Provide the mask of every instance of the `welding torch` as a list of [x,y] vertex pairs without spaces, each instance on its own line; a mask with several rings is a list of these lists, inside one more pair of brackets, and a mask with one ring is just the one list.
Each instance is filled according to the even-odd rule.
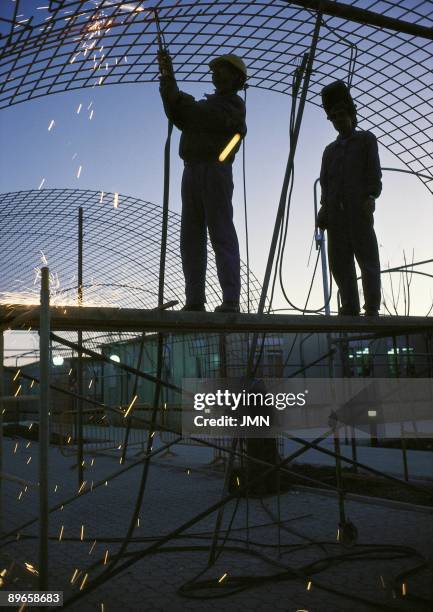
[[153,8],[157,33],[158,51],[158,59],[160,70],[161,76],[174,76],[172,62],[165,40],[164,34],[161,27],[157,8]]

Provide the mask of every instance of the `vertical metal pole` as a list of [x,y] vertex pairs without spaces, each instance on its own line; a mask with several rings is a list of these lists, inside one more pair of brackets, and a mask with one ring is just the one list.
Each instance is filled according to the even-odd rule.
[[[278,208],[268,258],[258,309],[259,314],[263,314],[266,301],[274,260],[278,239],[286,205],[288,189],[293,171],[293,166],[302,119],[316,50],[319,37],[320,28],[322,20],[322,12],[318,11],[307,63],[305,76],[293,133],[293,138],[291,139],[289,156],[287,164]],[[252,340],[249,355],[247,373],[248,376],[252,374],[257,344],[258,334],[254,334]]]
[[49,521],[48,494],[48,460],[49,438],[49,405],[50,397],[49,393],[50,383],[49,377],[50,367],[50,329],[49,290],[49,271],[47,267],[43,267],[41,271],[41,296],[40,319],[40,391],[39,414],[39,539],[39,590],[43,591],[48,590],[48,533]]
[[[0,331],[0,475],[2,474],[3,470],[3,405],[3,398],[5,390],[4,377],[4,335],[3,331]],[[1,476],[0,477],[0,535],[3,531],[3,523],[2,488],[2,484],[3,480]]]
[[[79,398],[77,402],[77,451],[78,473],[78,487],[81,487],[84,480],[83,457],[83,403],[82,399],[83,393],[83,355],[81,350],[82,344],[82,331],[78,329],[78,337],[77,376],[77,387]],[[78,306],[82,306],[83,296],[83,208],[79,206],[78,225]]]

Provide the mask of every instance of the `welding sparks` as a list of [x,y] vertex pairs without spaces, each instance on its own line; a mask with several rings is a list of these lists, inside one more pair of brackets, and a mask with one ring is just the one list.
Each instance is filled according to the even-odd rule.
[[127,410],[124,415],[124,418],[126,418],[129,413],[132,409],[135,403],[138,398],[138,395],[135,395],[133,399],[127,409]]
[[105,552],[104,560],[103,564],[106,565],[108,561],[109,552],[108,549]]
[[27,462],[27,466],[31,461],[32,457],[30,456],[27,461],[26,464]]
[[57,492],[58,487],[57,483],[54,488],[54,492]]
[[29,448],[31,444],[30,440],[26,445],[26,448]]
[[19,385],[18,389],[17,390],[14,395],[16,398],[19,393],[22,387],[22,385]]
[[82,166],[80,165],[77,172],[76,178],[79,179],[81,174],[82,168]]
[[407,588],[406,583],[403,582],[401,586],[402,588],[402,595],[405,596],[406,596],[407,592]]
[[89,116],[89,120],[93,120],[92,119],[94,113],[94,110],[92,109]]
[[96,544],[96,539],[95,539],[91,546],[91,547],[88,554],[90,555],[92,552]]
[[80,494],[87,483],[87,481],[83,481],[78,490],[78,494]]
[[32,564],[25,562],[25,568],[31,573],[35,575],[39,575],[39,573],[38,571]]
[[310,591],[312,587],[312,581],[308,581],[306,589],[308,590],[306,591]]
[[225,573],[219,578],[218,583],[222,583],[226,578],[228,574],[226,573]]
[[82,108],[82,104],[80,103],[77,109],[76,113],[79,114]]
[[119,198],[119,194],[116,192],[117,193],[114,193],[113,206],[116,210],[118,208]]
[[99,203],[101,204],[103,203],[104,195],[104,191],[101,191],[100,196],[100,198]]
[[38,188],[38,190],[41,190],[44,184],[46,179],[44,178],[43,178]]
[[93,378],[92,378],[89,383],[88,388],[90,389],[92,386],[93,382]]
[[81,525],[80,538],[81,541],[83,541],[84,537],[84,525]]
[[15,455],[18,447],[18,442],[16,442],[13,452]]
[[14,377],[13,376],[13,381],[15,381],[18,377],[21,372],[21,369],[18,369]]
[[23,491],[20,491],[19,495],[18,496],[18,500],[21,500],[22,494],[23,496]]
[[138,516],[137,521],[137,527],[141,526],[140,525],[140,519]]
[[51,131],[55,124],[55,121],[53,120],[52,119],[48,127],[48,131]]
[[71,578],[70,583],[73,584],[74,584],[75,581],[79,574],[80,573],[81,573],[79,569],[75,569]]
[[71,367],[68,374],[70,376],[72,374],[73,370]]
[[63,536],[64,529],[64,525],[62,525],[60,531],[58,540],[61,541]]

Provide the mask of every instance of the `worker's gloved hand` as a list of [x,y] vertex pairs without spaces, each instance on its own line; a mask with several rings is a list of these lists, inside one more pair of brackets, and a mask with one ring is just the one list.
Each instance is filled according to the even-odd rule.
[[164,50],[159,50],[157,56],[157,60],[158,60],[161,77],[174,77],[174,73],[173,69],[172,60],[168,52]]
[[375,210],[375,198],[371,196],[369,196],[364,202],[363,206],[364,210],[365,213],[369,215],[373,214]]
[[323,230],[327,229],[328,221],[328,217],[326,208],[322,206],[319,210],[317,216],[317,221],[316,219],[317,227],[318,227],[322,230]]

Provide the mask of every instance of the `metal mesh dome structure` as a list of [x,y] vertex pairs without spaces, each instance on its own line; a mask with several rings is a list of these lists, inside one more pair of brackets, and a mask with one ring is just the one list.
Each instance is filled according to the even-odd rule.
[[431,0],[346,0],[337,3],[329,0],[265,1],[220,0],[195,2],[162,0],[153,5],[148,1],[122,2],[118,0],[49,0],[42,8],[17,1],[1,6],[0,108],[46,95],[86,87],[154,81],[158,78],[156,58],[157,44],[155,15],[157,15],[173,58],[177,77],[182,81],[204,81],[209,79],[207,62],[217,54],[235,51],[242,56],[248,66],[250,86],[290,94],[294,72],[310,44],[318,10],[322,11],[319,38],[307,101],[319,105],[321,88],[335,78],[342,79],[350,84],[365,129],[373,129],[379,140],[413,171],[418,172],[429,190],[433,193],[433,5]]
[[[48,262],[51,276],[51,300],[53,304],[77,305],[78,220],[79,208],[83,208],[83,305],[95,305],[128,308],[155,308],[158,304],[158,277],[161,237],[162,207],[145,201],[122,195],[97,191],[69,189],[43,189],[0,194],[0,234],[3,256],[2,273],[0,283],[0,302],[13,304],[26,303],[39,303],[39,282],[34,283],[39,267]],[[184,283],[179,248],[180,214],[169,212],[164,297],[166,302],[173,300],[183,303]],[[221,302],[221,298],[213,253],[209,250],[207,281],[207,300],[209,309]],[[260,283],[249,273],[250,307],[255,311],[260,293]],[[241,264],[241,308],[247,311],[247,268]],[[101,334],[85,333],[84,338],[92,344],[102,341]],[[115,341],[118,335],[110,333],[105,341]],[[121,333],[122,340],[136,334]]]

